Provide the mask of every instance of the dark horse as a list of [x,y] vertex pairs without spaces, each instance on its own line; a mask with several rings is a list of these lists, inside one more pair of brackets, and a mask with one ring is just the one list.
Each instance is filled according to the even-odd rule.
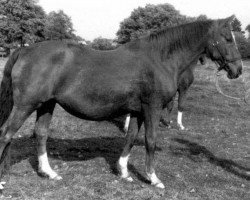
[[119,169],[123,178],[132,181],[127,169],[127,164],[131,148],[143,121],[145,129],[146,163],[146,175],[153,185],[164,189],[163,184],[155,174],[154,163],[154,156],[156,144],[156,131],[162,109],[170,102],[177,90],[177,80],[180,74],[195,60],[205,53],[211,59],[219,63],[221,69],[226,69],[229,78],[237,78],[242,72],[242,66],[240,54],[234,42],[230,27],[233,17],[221,20],[212,20],[197,22],[170,28],[126,44],[113,51],[97,51],[71,42],[51,41],[39,43],[16,50],[9,59],[5,67],[0,93],[1,97],[0,105],[1,109],[0,123],[1,127],[0,148],[0,165],[1,173],[6,165],[9,156],[10,144],[13,136],[32,112],[37,111],[37,117],[35,127],[35,133],[38,143],[38,152],[39,170],[53,179],[62,179],[57,173],[51,169],[47,158],[46,145],[49,130],[49,126],[56,103],[60,104],[65,110],[79,118],[98,121],[110,119],[127,114],[131,115],[131,127],[127,135],[125,147],[118,162]]
[[[183,125],[182,121],[182,117],[184,109],[184,104],[187,94],[187,92],[194,80],[194,75],[193,73],[195,68],[197,64],[197,62],[194,62],[190,64],[189,68],[182,73],[179,78],[178,83],[177,94],[178,92],[178,107],[177,124],[180,129],[181,130],[185,130],[185,128]],[[170,127],[170,116],[173,108],[174,102],[175,97],[174,96],[171,102],[170,102],[164,110],[160,120],[160,125],[164,127]],[[205,55],[203,55],[199,58],[199,62],[203,65],[206,63],[205,59]]]

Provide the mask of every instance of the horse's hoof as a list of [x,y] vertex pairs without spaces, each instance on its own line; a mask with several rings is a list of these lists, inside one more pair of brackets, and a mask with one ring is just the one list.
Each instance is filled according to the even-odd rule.
[[122,178],[129,182],[133,182],[133,178],[131,177],[125,177],[127,178]]
[[6,182],[0,182],[0,190],[3,190],[4,188],[4,184],[5,186]]
[[166,189],[165,188],[164,184],[160,182],[161,183],[151,184],[158,188],[162,189]]
[[126,176],[128,177],[120,177],[122,178],[129,182],[133,182],[133,178],[130,176]]
[[129,182],[133,182],[133,178],[130,176],[125,179]]
[[156,175],[155,173],[147,173],[147,179],[152,183],[150,184],[158,188],[164,189],[165,187],[161,181]]
[[188,130],[182,125],[178,125],[179,130],[183,131]]
[[123,128],[124,135],[126,136],[128,132],[128,128]]
[[56,181],[64,179],[59,175],[54,176],[56,177],[50,178],[51,179],[56,180]]
[[159,123],[159,127],[169,129],[171,129],[171,126],[169,124],[165,124],[161,122]]

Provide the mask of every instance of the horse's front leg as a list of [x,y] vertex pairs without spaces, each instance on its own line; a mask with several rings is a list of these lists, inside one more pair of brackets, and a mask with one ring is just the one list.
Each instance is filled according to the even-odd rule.
[[121,175],[121,177],[131,182],[133,180],[128,171],[127,167],[128,161],[130,154],[130,152],[134,144],[134,142],[137,136],[141,126],[142,122],[142,117],[138,117],[136,118],[132,118],[130,123],[129,126],[128,131],[126,135],[126,143],[122,153],[119,159],[118,164],[118,170],[120,171]]
[[160,179],[156,176],[154,166],[155,168],[155,159],[154,157],[156,145],[156,138],[157,134],[156,133],[156,128],[157,128],[161,112],[161,108],[159,107],[149,105],[145,105],[143,106],[144,114],[145,134],[146,155],[146,173],[148,178],[152,185],[154,185],[159,188],[165,188],[164,184],[162,183]]

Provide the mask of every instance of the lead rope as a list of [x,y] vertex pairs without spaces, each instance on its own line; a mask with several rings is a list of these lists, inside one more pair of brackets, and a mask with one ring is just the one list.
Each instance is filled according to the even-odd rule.
[[[218,77],[221,75],[219,75],[217,70],[215,70],[214,77],[216,88],[219,93],[224,96],[228,98],[233,99],[237,101],[245,101],[243,102],[247,103],[245,97],[241,98],[228,95],[223,92],[219,85],[219,82]],[[243,82],[245,82],[245,78],[243,78]],[[246,89],[244,86],[244,90],[246,93]],[[218,65],[217,62],[216,65]]]

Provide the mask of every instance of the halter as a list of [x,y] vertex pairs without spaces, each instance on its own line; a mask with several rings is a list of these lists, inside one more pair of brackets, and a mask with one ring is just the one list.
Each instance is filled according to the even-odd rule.
[[217,72],[215,71],[214,75],[215,79],[215,83],[217,91],[224,96],[228,98],[233,99],[239,101],[244,101],[246,104],[246,99],[244,98],[235,97],[228,95],[225,94],[221,89],[219,85],[218,76],[220,75],[217,73],[223,69],[227,69],[228,64],[231,62],[237,61],[239,59],[230,60],[226,60],[220,50],[218,46],[220,44],[219,41],[215,41],[215,43],[212,43],[212,45],[215,49],[216,48],[220,55],[223,60],[222,66],[221,66],[216,62],[214,63],[218,66],[217,71]]
[[222,69],[226,69],[229,63],[234,62],[238,60],[238,58],[237,58],[230,60],[226,60],[221,51],[220,52],[220,48],[217,46],[221,43],[219,41],[215,41],[215,43],[212,43],[212,45],[219,53],[221,57],[223,62],[222,64],[223,65],[218,67],[218,71],[221,71]]

